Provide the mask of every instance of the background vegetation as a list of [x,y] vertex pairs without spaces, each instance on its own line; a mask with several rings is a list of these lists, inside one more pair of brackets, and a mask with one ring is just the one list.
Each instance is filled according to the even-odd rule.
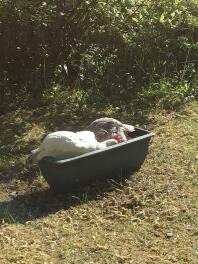
[[38,1],[16,0],[10,1],[0,0],[0,56],[1,60],[0,69],[0,111],[5,112],[7,108],[18,106],[41,104],[42,99],[46,104],[50,98],[54,98],[61,94],[61,98],[65,98],[70,93],[77,90],[86,97],[89,102],[109,98],[124,100],[137,100],[142,103],[154,104],[159,101],[161,105],[171,107],[197,95],[196,86],[197,81],[198,35],[197,2],[192,0],[166,0],[158,1],[142,0],[102,1],[90,0],[86,1],[76,0],[67,1],[57,0]]

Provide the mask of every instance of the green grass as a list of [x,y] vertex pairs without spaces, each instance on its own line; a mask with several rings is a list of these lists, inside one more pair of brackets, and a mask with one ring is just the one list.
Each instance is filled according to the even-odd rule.
[[[40,108],[30,111],[20,110],[0,117],[1,148],[0,167],[0,263],[102,263],[134,263],[138,264],[147,263],[159,263],[163,264],[182,263],[197,263],[198,259],[198,191],[197,168],[198,158],[197,147],[198,113],[197,103],[192,103],[176,112],[158,111],[139,113],[138,117],[129,105],[123,110],[121,106],[99,107],[91,112],[88,108],[79,113],[75,110],[59,109],[53,105],[50,109]],[[141,169],[124,185],[115,184],[86,188],[79,192],[67,195],[56,195],[51,192],[38,170],[30,170],[25,167],[25,160],[30,150],[36,146],[46,132],[61,129],[80,128],[92,118],[103,115],[113,116],[131,123],[138,124],[156,133],[150,146],[150,152]],[[124,111],[119,112],[119,107]],[[71,118],[76,115],[75,119]]]

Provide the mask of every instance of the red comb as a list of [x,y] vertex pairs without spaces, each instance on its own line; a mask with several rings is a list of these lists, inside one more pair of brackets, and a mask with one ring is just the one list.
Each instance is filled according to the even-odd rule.
[[118,142],[116,143],[121,143],[121,136],[120,135],[115,135],[113,138]]

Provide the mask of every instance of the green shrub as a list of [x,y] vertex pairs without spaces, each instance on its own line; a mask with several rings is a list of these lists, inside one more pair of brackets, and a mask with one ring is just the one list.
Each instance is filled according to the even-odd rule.
[[[153,1],[149,0],[136,1],[124,0],[98,1],[94,0],[84,1],[80,0],[70,1],[55,0],[39,1],[16,0],[14,1],[0,1],[0,54],[1,60],[0,69],[1,73],[0,80],[0,99],[1,107],[6,107],[4,102],[21,102],[26,97],[40,98],[44,94],[58,84],[65,89],[71,89],[78,88],[96,96],[131,98],[135,98],[144,91],[146,99],[154,82],[160,86],[164,79],[180,79],[182,87],[185,82],[189,87],[196,78],[198,47],[198,33],[197,8],[196,1],[172,0]],[[174,94],[170,93],[170,97]]]
[[190,85],[188,82],[184,81],[182,82],[177,80],[169,79],[164,79],[166,78],[162,79],[157,83],[153,83],[148,87],[143,88],[138,94],[139,101],[144,105],[148,105],[153,108],[157,107],[164,108],[174,108],[180,106],[186,102],[196,98],[197,95],[196,84],[194,84]]

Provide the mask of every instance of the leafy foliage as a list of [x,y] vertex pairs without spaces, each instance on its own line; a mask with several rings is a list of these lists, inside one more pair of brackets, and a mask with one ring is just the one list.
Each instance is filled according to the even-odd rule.
[[54,0],[40,1],[16,0],[12,1],[0,1],[0,52],[1,62],[0,69],[1,73],[0,82],[0,99],[3,109],[6,100],[16,103],[22,101],[27,95],[40,98],[43,93],[58,84],[67,89],[79,88],[106,97],[117,97],[130,98],[135,97],[152,83],[160,83],[161,78],[170,78],[191,84],[196,79],[198,44],[198,25],[196,7],[196,1],[172,0],[155,1],[145,0],[136,1],[124,0],[99,1],[93,0],[85,1],[79,0],[71,1]]

